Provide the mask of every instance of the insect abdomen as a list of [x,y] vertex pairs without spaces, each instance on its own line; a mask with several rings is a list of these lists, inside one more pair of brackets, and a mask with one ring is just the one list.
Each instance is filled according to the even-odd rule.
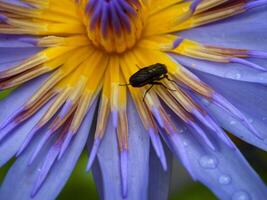
[[157,64],[151,65],[147,67],[141,69],[131,76],[129,80],[130,84],[134,87],[141,87],[146,85],[147,84],[151,84],[155,81],[162,79],[163,76],[167,73],[167,69],[165,65],[158,63]]

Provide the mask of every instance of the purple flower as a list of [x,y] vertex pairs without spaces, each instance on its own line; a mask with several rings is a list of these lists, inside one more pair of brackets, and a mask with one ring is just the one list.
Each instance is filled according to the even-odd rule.
[[[84,148],[88,146],[89,153],[87,171],[92,170],[101,199],[143,199],[163,200],[168,198],[170,163],[172,154],[179,159],[193,179],[201,182],[211,189],[218,198],[235,200],[264,199],[267,194],[266,186],[247,162],[226,133],[225,130],[253,145],[266,151],[267,105],[266,101],[267,65],[267,36],[266,32],[267,0],[234,1],[228,0],[193,1],[167,0],[42,0],[0,0],[0,90],[16,88],[9,96],[0,101],[0,167],[13,157],[17,158],[7,174],[0,188],[0,199],[55,199],[64,186]],[[132,75],[143,67],[150,66],[156,63],[165,64],[168,72],[167,76],[158,76],[158,80],[148,83],[141,87],[124,86]]]

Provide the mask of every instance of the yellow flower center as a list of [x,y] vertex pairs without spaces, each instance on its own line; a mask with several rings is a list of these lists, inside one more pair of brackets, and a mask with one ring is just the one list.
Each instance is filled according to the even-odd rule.
[[80,5],[79,12],[83,13],[83,21],[85,25],[87,30],[87,34],[89,39],[96,48],[104,50],[109,53],[122,53],[131,48],[135,46],[136,42],[140,39],[144,25],[145,17],[143,13],[143,7],[139,4],[133,4],[129,3],[128,10],[121,5],[115,1],[99,1],[93,5],[83,4]]

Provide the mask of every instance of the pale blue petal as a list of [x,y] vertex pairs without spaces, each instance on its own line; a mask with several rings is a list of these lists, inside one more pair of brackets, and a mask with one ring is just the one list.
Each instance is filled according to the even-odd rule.
[[150,151],[149,170],[149,195],[148,199],[151,200],[167,200],[169,196],[169,192],[171,181],[172,161],[172,157],[173,159],[172,153],[166,148],[165,147],[165,152],[167,159],[168,166],[168,170],[164,171],[158,157],[157,156],[153,148],[151,147]]
[[0,48],[4,48],[2,47],[9,48],[20,48],[25,47],[23,48],[30,47],[35,47],[34,42],[35,41],[33,37],[17,35],[6,35],[0,34]]
[[39,77],[26,83],[20,87],[19,87],[15,90],[7,97],[2,100],[0,100],[0,106],[1,110],[0,115],[0,124],[9,116],[16,111],[33,95],[43,83],[47,78],[47,74],[43,76]]
[[40,51],[40,48],[36,48],[30,47],[32,48],[0,48],[0,73],[3,71],[10,69],[21,63],[24,59],[26,59]]
[[[267,112],[267,87],[259,84],[255,84],[224,79],[213,76],[195,71],[196,74],[204,81],[214,88],[217,92],[221,94],[231,102],[235,106],[242,112],[243,112],[250,122],[264,138],[267,138]],[[262,140],[257,137],[252,133],[239,121],[235,119],[228,113],[219,108],[212,103],[205,101],[207,109],[209,110],[214,117],[221,125],[223,127],[233,134],[247,142],[259,147],[267,151],[267,145],[266,140]]]
[[217,147],[216,151],[212,150],[200,140],[198,140],[192,132],[184,126],[184,125],[180,120],[176,118],[176,124],[179,130],[183,130],[183,133],[180,132],[172,135],[172,140],[176,142],[171,142],[170,138],[163,134],[168,144],[180,144],[178,145],[170,145],[170,147],[178,158],[181,159],[179,156],[179,152],[183,152],[183,155],[186,162],[186,166],[195,179],[203,183],[215,193],[219,199],[225,200],[234,199],[232,200],[249,199],[264,200],[267,194],[267,189],[266,187],[259,177],[246,161],[239,151],[237,149],[233,149],[223,143],[220,139],[215,136],[215,134],[208,131],[205,132],[213,141]]
[[34,183],[36,182],[39,173],[38,169],[40,169],[47,153],[51,145],[51,142],[44,147],[34,163],[30,166],[27,165],[30,158],[42,134],[39,134],[37,138],[35,138],[27,149],[17,160],[11,168],[6,176],[4,181],[0,190],[0,199],[21,200],[27,200],[31,199],[38,200],[51,200],[56,198],[59,193],[62,189],[71,173],[86,143],[89,132],[94,114],[96,103],[94,103],[84,121],[80,129],[62,158],[54,164],[48,176],[40,190],[34,198],[30,198]]
[[259,50],[266,50],[266,46],[267,36],[266,32],[267,26],[267,21],[265,20],[267,17],[267,6],[261,6],[263,7],[253,9],[249,11],[244,14],[225,20],[200,27],[181,32],[179,34],[186,38],[192,39],[206,44],[217,45],[221,45],[226,47],[239,48],[243,48]]
[[[6,138],[2,139],[4,140],[0,142],[0,167],[1,167],[7,162],[15,155],[25,139],[28,133],[41,118],[46,111],[47,111],[50,104],[47,104],[46,106],[41,109],[32,117],[26,122],[22,125],[17,128],[13,131],[10,132]],[[1,135],[1,130],[0,133]]]
[[[20,61],[29,57],[33,55],[38,52],[41,48],[32,47],[29,47],[25,48],[0,48],[0,62],[1,64],[4,63],[15,61]],[[0,68],[0,69],[2,68],[0,64]]]
[[[129,145],[128,168],[128,195],[127,200],[147,199],[148,192],[149,158],[149,152],[150,146],[149,141],[149,137],[147,132],[144,128],[142,124],[134,107],[133,102],[129,99],[127,114],[128,112],[129,130]],[[101,199],[110,200],[118,200],[123,199],[122,197],[120,176],[119,153],[117,142],[117,138],[116,133],[113,127],[112,120],[109,120],[106,132],[100,147],[97,157],[98,163],[93,165],[93,174],[98,186],[98,190],[101,196]]]
[[[219,63],[200,60],[194,59],[188,57],[180,56],[175,56],[175,59],[182,65],[194,70],[197,70],[220,77],[228,79],[256,83],[267,84],[267,73],[239,64],[231,63]],[[261,61],[258,61],[258,63],[267,68],[267,61],[262,59]]]
[[[215,45],[232,48],[244,48],[250,50],[260,50],[267,51],[267,36],[266,32],[267,28],[267,21],[262,19],[267,19],[267,11],[266,13],[267,6],[263,6],[263,7],[255,9],[236,17],[226,20],[201,27],[182,32],[181,34],[183,37],[192,39],[208,45]],[[177,55],[177,60],[182,64],[193,69],[195,69],[218,76],[235,80],[244,81],[267,84],[267,73],[239,64],[229,63],[231,64],[209,62],[178,56]],[[254,62],[266,68],[267,68],[267,59],[250,59]]]
[[6,2],[7,3],[21,6],[28,7],[26,3],[20,0],[1,0],[2,2]]

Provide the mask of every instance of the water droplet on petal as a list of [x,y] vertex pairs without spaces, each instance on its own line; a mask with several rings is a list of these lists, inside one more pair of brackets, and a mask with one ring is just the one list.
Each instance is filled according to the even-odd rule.
[[183,129],[179,129],[178,132],[179,133],[183,133],[185,131]]
[[237,70],[233,70],[226,72],[224,76],[227,78],[239,80],[242,76],[242,74]]
[[257,76],[257,79],[260,81],[265,81],[266,79],[265,73],[264,75],[260,74]]
[[184,133],[187,129],[187,127],[183,127],[179,129],[178,128],[178,133]]
[[202,100],[202,101],[205,106],[207,106],[211,104],[211,102],[209,100],[205,99]]
[[183,143],[184,146],[187,147],[189,145],[187,140],[184,140]]
[[240,79],[241,78],[241,74],[237,73],[235,76],[236,79]]
[[237,121],[234,120],[230,121],[231,126],[232,125],[235,125],[237,123],[235,122]]
[[215,157],[209,156],[202,156],[199,161],[200,166],[207,169],[215,169],[218,165],[218,161]]
[[232,179],[230,176],[226,175],[221,175],[218,180],[220,184],[225,185],[230,184]]
[[251,200],[251,198],[249,194],[246,192],[241,190],[236,192],[235,192],[233,196],[232,195],[232,200]]

